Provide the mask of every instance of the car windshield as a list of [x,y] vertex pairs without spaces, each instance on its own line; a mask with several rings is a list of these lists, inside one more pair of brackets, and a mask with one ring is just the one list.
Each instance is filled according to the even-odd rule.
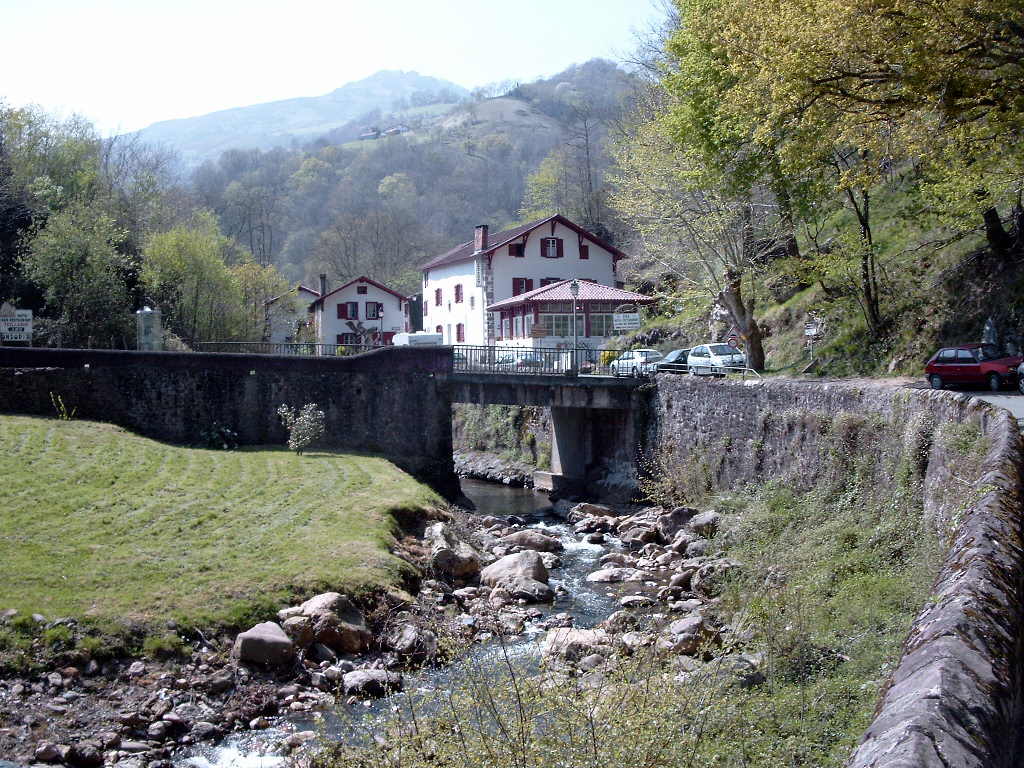
[[644,351],[641,351],[641,357],[647,361],[660,359],[662,357],[660,353],[655,351],[648,350]]
[[683,357],[686,350],[674,350],[664,357],[664,362],[675,362],[678,358]]
[[1006,352],[997,346],[992,344],[987,344],[974,350],[974,352],[976,357],[981,360],[995,360],[1007,357]]
[[738,353],[739,351],[725,344],[716,344],[710,346],[710,351],[716,355],[729,355]]

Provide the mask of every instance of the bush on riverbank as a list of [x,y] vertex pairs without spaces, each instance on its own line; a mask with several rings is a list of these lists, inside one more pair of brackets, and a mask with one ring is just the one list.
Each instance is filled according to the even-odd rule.
[[[411,510],[435,509],[443,503],[436,495],[382,458],[318,450],[298,458],[281,447],[218,451],[170,445],[139,437],[109,424],[0,415],[0,442],[4,447],[4,482],[0,484],[0,541],[5,542],[0,564],[0,612],[15,608],[19,614],[0,628],[0,667],[23,667],[37,652],[66,650],[62,638],[44,636],[54,619],[75,617],[81,644],[109,643],[111,650],[140,650],[145,637],[172,619],[183,628],[238,627],[273,616],[276,609],[330,588],[355,594],[400,587],[413,573],[410,565],[392,553],[398,528],[395,517]],[[82,648],[85,657],[94,657],[101,648]],[[32,613],[46,617],[42,623],[31,620]]]

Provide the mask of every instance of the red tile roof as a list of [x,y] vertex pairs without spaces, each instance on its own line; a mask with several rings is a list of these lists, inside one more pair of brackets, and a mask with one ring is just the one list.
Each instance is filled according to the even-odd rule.
[[[495,303],[487,307],[485,311],[495,311],[527,303],[548,302],[567,302],[573,300],[570,286],[573,280],[563,280]],[[654,299],[636,293],[586,280],[578,280],[579,292],[577,300],[581,302],[606,302],[642,304],[652,303]]]
[[[529,232],[554,220],[570,228],[610,252],[615,260],[626,258],[626,254],[559,214],[533,221],[515,228],[488,235],[488,244],[483,253],[493,253],[499,248],[517,240]],[[475,241],[470,240],[435,258],[420,267],[421,271],[467,260],[477,255],[474,245]]]

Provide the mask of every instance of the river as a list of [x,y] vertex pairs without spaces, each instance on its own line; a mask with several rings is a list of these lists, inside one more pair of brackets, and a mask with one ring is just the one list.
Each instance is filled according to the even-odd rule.
[[[555,518],[539,514],[539,510],[550,505],[546,495],[529,489],[464,479],[462,483],[463,493],[475,504],[477,514],[505,518],[516,516],[528,519],[529,526],[559,538],[565,548],[560,554],[562,566],[550,572],[550,585],[558,591],[558,597],[552,606],[540,606],[545,617],[561,613],[570,613],[575,627],[588,628],[602,621],[618,609],[622,592],[618,585],[596,584],[586,581],[587,574],[594,570],[600,557],[617,545],[588,543],[569,526]],[[231,735],[217,747],[197,747],[176,757],[175,765],[184,768],[281,768],[288,763],[278,746],[284,736],[297,730],[317,730],[329,736],[338,734],[340,726],[332,712],[326,712],[313,717],[309,713],[282,719],[271,729]],[[496,640],[479,644],[472,649],[472,655],[486,664],[489,658],[507,654],[529,663],[539,659],[544,630],[529,624],[523,634],[499,644]],[[447,684],[446,668],[430,668],[409,673],[405,676],[407,690],[443,687]],[[384,714],[392,704],[385,699],[362,702],[359,717],[375,718]]]

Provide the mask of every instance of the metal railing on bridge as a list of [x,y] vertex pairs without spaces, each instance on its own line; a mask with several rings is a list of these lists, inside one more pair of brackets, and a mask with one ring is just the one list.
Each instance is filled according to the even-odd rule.
[[356,354],[374,349],[379,349],[383,345],[345,345],[312,343],[234,342],[200,342],[196,351],[243,354],[295,355],[316,356],[340,356]]
[[[508,373],[551,376],[558,375],[650,376],[659,373],[692,374],[690,368],[685,363],[666,363],[656,360],[637,367],[635,363],[627,366],[617,363],[625,349],[595,349],[581,346],[574,351],[571,347],[545,348],[457,345],[452,347],[455,372]],[[324,356],[344,356],[381,348],[383,345],[344,345],[312,343],[232,342],[203,342],[198,345],[198,351],[245,354]],[[748,373],[761,379],[760,374],[750,368],[738,367],[718,367],[698,370],[703,374],[718,376],[737,374],[745,379]]]

